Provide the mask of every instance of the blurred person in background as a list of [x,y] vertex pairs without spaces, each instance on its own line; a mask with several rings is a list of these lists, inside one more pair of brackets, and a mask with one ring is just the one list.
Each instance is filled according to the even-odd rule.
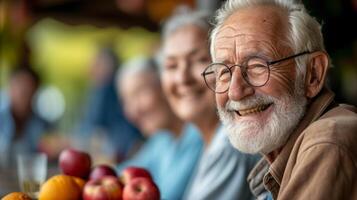
[[159,73],[155,62],[151,59],[139,57],[132,60],[125,64],[122,69],[118,74],[118,91],[123,101],[124,109],[128,119],[134,123],[144,134],[148,140],[134,157],[118,166],[118,172],[128,166],[134,166],[143,167],[149,170],[158,186],[160,190],[163,199],[177,200],[181,199],[201,153],[202,141],[200,135],[194,127],[187,125],[174,114],[170,108],[161,88]]
[[[80,144],[76,144],[80,148],[93,148],[88,150],[93,154],[95,162],[110,162],[107,164],[118,162],[125,159],[135,145],[143,139],[139,131],[131,124],[127,120],[123,113],[122,106],[116,93],[114,77],[119,63],[118,59],[114,51],[109,48],[102,48],[95,57],[90,67],[90,87],[87,101],[85,104],[83,117],[80,122],[79,129],[79,138]],[[92,145],[88,146],[88,142]],[[104,156],[109,158],[101,158]]]
[[249,172],[258,158],[241,153],[231,146],[226,135],[226,132],[220,124],[216,111],[214,94],[206,87],[201,75],[205,68],[211,61],[208,44],[208,34],[210,27],[207,14],[200,12],[188,12],[175,15],[168,20],[163,28],[163,46],[161,62],[162,66],[161,78],[164,91],[173,110],[183,121],[194,124],[199,130],[202,136],[204,143],[204,151],[195,172],[184,196],[184,199],[195,200],[238,199],[244,200],[252,198],[246,179]]
[[50,132],[53,127],[49,122],[39,116],[33,109],[33,105],[36,93],[41,83],[40,79],[37,73],[28,67],[21,67],[16,69],[11,73],[8,88],[4,91],[0,106],[0,195],[8,192],[13,191],[17,188],[16,169],[16,156],[21,153],[36,152],[40,151],[39,145],[41,137],[45,134]]
[[22,67],[14,70],[10,76],[9,86],[1,103],[0,108],[0,151],[3,159],[8,156],[23,152],[32,152],[39,151],[39,142],[42,135],[50,130],[52,126],[49,122],[42,118],[34,111],[33,106],[35,95],[40,85],[40,79],[37,73],[30,68]]

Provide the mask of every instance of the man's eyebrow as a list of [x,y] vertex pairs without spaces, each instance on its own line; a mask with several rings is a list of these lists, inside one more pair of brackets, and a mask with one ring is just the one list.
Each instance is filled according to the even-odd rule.
[[[243,62],[251,58],[255,58],[254,57],[258,58],[267,59],[267,61],[269,57],[263,52],[258,51],[248,51],[244,53],[243,53],[240,59],[240,62]],[[231,60],[233,59],[229,57],[231,56],[225,55],[222,56],[214,59],[215,64],[216,63],[233,64],[239,64],[241,63],[236,63]]]
[[231,56],[231,52],[230,54],[229,48],[226,48],[222,49],[222,51],[218,57],[217,52],[216,53],[216,57],[212,56],[212,61],[218,63],[226,63],[230,62],[231,59],[229,59]]
[[218,63],[225,63],[226,64],[230,62],[229,59],[225,58],[217,58],[213,60],[215,61],[213,62]]
[[223,53],[223,55],[220,55],[220,56],[213,59],[215,63],[216,62],[223,63],[227,64],[232,63],[232,55],[231,53],[227,51],[228,52]]

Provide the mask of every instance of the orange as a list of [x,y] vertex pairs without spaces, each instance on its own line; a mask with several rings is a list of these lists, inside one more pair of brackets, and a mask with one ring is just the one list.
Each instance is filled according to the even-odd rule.
[[20,192],[14,192],[10,193],[3,197],[1,200],[31,200],[31,199],[27,194]]
[[81,199],[81,188],[82,186],[78,183],[81,181],[76,180],[74,177],[65,175],[56,175],[47,180],[41,187],[41,188],[39,196],[39,200],[77,200]]
[[86,182],[84,182],[86,181],[82,179],[77,177],[72,177],[76,183],[79,187],[82,192],[84,187],[84,186]]

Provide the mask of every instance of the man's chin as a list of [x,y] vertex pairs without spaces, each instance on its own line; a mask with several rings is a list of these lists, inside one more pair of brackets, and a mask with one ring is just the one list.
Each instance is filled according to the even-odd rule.
[[[266,110],[266,113],[261,116],[255,117],[241,117],[238,119],[228,111],[229,109],[218,107],[218,113],[223,124],[226,128],[230,142],[237,149],[243,152],[253,154],[258,153],[267,154],[279,148],[285,144],[290,135],[298,124],[305,112],[306,100],[303,96],[297,97],[299,96],[290,97],[292,96],[283,96],[279,99],[274,99],[274,107]],[[294,93],[301,94],[298,90]]]
[[[252,122],[242,123],[234,123],[234,121],[229,123],[225,123],[231,145],[240,151],[245,153],[254,154],[258,153],[267,154],[277,149],[283,145],[287,140],[292,131],[292,130],[287,127],[281,129],[282,126],[277,126],[281,123],[272,123],[280,120],[274,120],[271,121],[266,124],[261,124]],[[273,127],[266,125],[273,125]]]
[[289,132],[281,131],[275,122],[279,121],[274,118],[275,116],[273,115],[273,119],[267,122],[263,122],[255,120],[250,119],[242,120],[238,123],[234,120],[227,118],[227,115],[223,116],[221,115],[228,134],[228,137],[232,146],[242,152],[252,154],[261,153],[265,154],[270,152],[281,146],[285,142]]
[[228,130],[228,137],[233,147],[242,152],[252,154],[260,153],[261,149],[260,145],[256,143],[256,141],[257,133],[248,132],[242,132],[238,133],[230,130]]
[[244,153],[251,154],[257,154],[261,152],[258,149],[254,148],[253,149],[251,145],[243,145],[240,143],[235,143],[234,141],[230,140],[231,145],[236,149]]

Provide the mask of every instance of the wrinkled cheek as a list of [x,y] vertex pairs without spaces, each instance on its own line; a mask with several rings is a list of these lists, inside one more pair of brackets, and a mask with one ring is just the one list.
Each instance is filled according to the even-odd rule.
[[216,94],[216,103],[217,107],[222,108],[224,108],[228,100],[228,97],[226,93],[224,94]]
[[269,88],[274,88],[275,91],[281,95],[287,94],[291,95],[294,93],[295,79],[293,76],[289,76],[281,74],[274,74],[272,75],[271,76],[271,81],[268,82],[267,86],[269,86]]

